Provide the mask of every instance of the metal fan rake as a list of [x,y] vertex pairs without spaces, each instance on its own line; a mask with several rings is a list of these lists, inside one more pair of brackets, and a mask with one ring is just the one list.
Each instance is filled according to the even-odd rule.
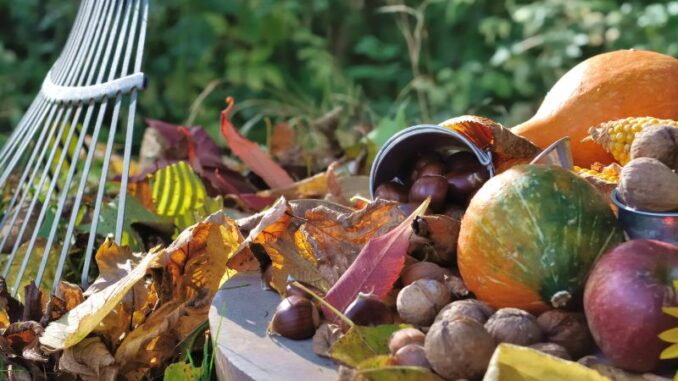
[[[43,250],[36,245],[40,231],[44,241],[44,248],[35,280],[36,285],[41,285],[51,255],[58,255],[52,288],[56,291],[74,237],[85,192],[97,195],[88,203],[93,210],[81,277],[82,286],[86,288],[106,186],[110,178],[109,170],[117,136],[124,136],[122,170],[114,235],[117,243],[121,240],[135,116],[138,92],[145,87],[145,78],[141,68],[148,13],[148,0],[83,0],[64,48],[44,80],[41,90],[0,151],[0,187],[7,196],[0,221],[0,252],[8,253],[2,275],[14,277],[12,294],[16,295],[31,260],[37,261],[36,251]],[[98,145],[105,148],[97,189],[89,189],[87,178],[91,173]]]

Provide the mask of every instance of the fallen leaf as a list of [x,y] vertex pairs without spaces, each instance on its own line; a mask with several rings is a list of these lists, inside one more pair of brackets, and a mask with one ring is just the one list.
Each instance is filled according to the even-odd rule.
[[364,370],[357,370],[355,376],[357,380],[368,381],[398,381],[402,380],[413,381],[443,381],[443,379],[434,373],[424,368],[418,367],[394,366],[388,366],[390,367],[364,369]]
[[197,368],[188,363],[183,362],[171,363],[165,370],[164,373],[164,381],[179,381],[200,380],[202,372],[202,368],[198,367]]
[[162,168],[149,176],[151,195],[156,213],[160,216],[172,220],[177,227],[181,230],[198,222],[203,216],[211,214],[221,209],[223,205],[221,199],[209,197],[201,180],[186,162],[182,161]]
[[356,369],[362,370],[378,368],[384,368],[392,366],[394,362],[392,356],[389,354],[381,354],[365,359],[361,361],[357,364]]
[[[372,239],[364,246],[355,260],[328,292],[325,300],[340,311],[345,311],[346,307],[352,302],[360,291],[374,294],[378,298],[383,299],[391,290],[403,267],[409,244],[409,239],[412,232],[411,225],[415,218],[424,213],[430,201],[426,200],[407,218],[391,231],[387,233]],[[331,320],[335,317],[333,312],[324,307],[325,316]]]
[[6,329],[2,330],[1,335],[4,340],[6,340],[6,345],[3,345],[5,354],[21,355],[24,359],[43,362],[48,360],[42,354],[36,346],[39,338],[43,332],[43,327],[38,323],[34,321],[24,321],[10,324]]
[[610,379],[593,370],[575,362],[570,361],[551,356],[527,347],[522,347],[501,342],[497,347],[490,361],[488,369],[482,381],[502,381],[506,380],[517,381],[538,381],[542,380],[563,381],[575,380],[586,381],[610,381]]
[[305,211],[302,216],[304,222],[295,237],[297,245],[306,257],[312,257],[316,259],[318,268],[330,284],[334,284],[355,260],[362,249],[371,239],[382,235],[390,231],[403,221],[402,213],[397,209],[397,203],[382,200],[378,200],[369,204],[363,209],[344,212],[322,205]]
[[234,99],[230,97],[227,99],[228,107],[221,112],[221,132],[233,154],[242,160],[255,173],[259,176],[272,188],[283,187],[288,186],[294,182],[287,172],[283,169],[264,152],[260,149],[259,145],[247,139],[240,134],[230,121],[230,113],[234,105]]
[[338,325],[327,323],[323,323],[317,329],[312,339],[312,349],[315,354],[324,357],[330,357],[329,350],[334,343],[340,339],[343,333]]
[[278,187],[272,187],[272,189],[257,192],[256,195],[260,197],[276,198],[283,197],[290,199],[317,198],[323,197],[327,192],[327,176],[326,172],[322,172],[305,179]]
[[[127,276],[142,260],[144,254],[138,253],[133,253],[128,246],[119,247],[115,242],[107,237],[95,254],[95,259],[99,272],[99,276],[89,287],[84,293],[84,296],[90,296],[103,290]],[[138,283],[133,286],[131,291],[123,297],[122,301],[127,307],[131,309],[135,303],[140,305],[144,303],[148,294],[148,290],[143,283]]]
[[66,309],[69,311],[84,301],[84,297],[82,289],[78,285],[67,282],[62,280],[58,284],[56,297],[57,296],[66,302]]
[[25,301],[23,314],[22,321],[40,321],[43,314],[42,301],[42,293],[40,289],[32,282],[24,286],[24,301]]
[[112,381],[116,379],[118,371],[114,358],[99,337],[91,337],[83,340],[75,346],[64,350],[59,360],[59,370],[67,372],[76,375],[85,381],[106,380]]
[[[24,308],[23,304],[12,296],[9,291],[7,287],[7,283],[4,278],[0,277],[0,307],[4,312],[8,320],[7,324],[15,322],[20,321],[22,317]],[[6,327],[0,327],[1,328],[5,328]]]
[[413,239],[408,250],[409,253],[417,258],[427,260],[445,266],[449,266],[456,263],[456,248],[461,224],[459,220],[443,215],[425,215],[415,218],[412,227],[417,239]]
[[335,360],[341,363],[352,367],[356,367],[363,361],[375,356],[389,354],[388,342],[391,335],[398,330],[412,326],[405,324],[390,324],[371,327],[367,327],[354,325],[338,340],[332,345],[329,351],[329,355]]
[[123,299],[128,292],[137,282],[143,278],[149,266],[160,258],[163,252],[157,251],[146,254],[138,265],[125,276],[117,281],[91,296],[59,319],[50,323],[46,328],[44,333],[40,338],[40,343],[52,350],[64,349],[75,345],[84,339]]

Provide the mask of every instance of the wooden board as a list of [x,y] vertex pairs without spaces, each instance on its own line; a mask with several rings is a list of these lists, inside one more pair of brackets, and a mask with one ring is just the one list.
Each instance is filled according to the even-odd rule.
[[281,298],[274,292],[262,290],[258,272],[238,275],[224,284],[215,296],[209,314],[210,330],[216,341],[215,361],[218,380],[226,381],[269,381],[334,380],[338,378],[337,367],[331,360],[320,357],[313,353],[311,347],[311,340],[295,341],[278,336],[267,336],[267,326]]

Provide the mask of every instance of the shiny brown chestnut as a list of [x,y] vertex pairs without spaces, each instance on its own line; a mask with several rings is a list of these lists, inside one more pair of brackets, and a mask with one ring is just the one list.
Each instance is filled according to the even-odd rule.
[[365,326],[372,326],[384,324],[393,324],[393,315],[390,309],[380,300],[373,295],[361,292],[346,309],[344,313],[346,317],[358,325]]
[[473,194],[490,178],[488,171],[484,168],[477,170],[470,170],[458,172],[448,172],[446,175],[447,182],[449,186],[448,193],[448,198],[457,203],[466,204]]
[[270,327],[271,331],[279,334],[284,337],[295,340],[300,340],[307,339],[313,336],[320,323],[320,318],[318,310],[314,304],[308,299],[297,295],[293,295],[283,299],[276,309],[271,322]]
[[482,168],[482,166],[476,156],[472,152],[466,151],[460,151],[450,155],[445,158],[444,162],[446,166],[448,172],[461,171],[474,170]]
[[423,202],[426,198],[431,197],[431,200],[429,208],[434,211],[440,211],[444,206],[446,200],[448,189],[448,182],[444,176],[425,176],[416,180],[410,189],[409,196],[409,202],[419,203]]
[[435,163],[434,165],[444,164],[443,156],[436,152],[428,152],[420,155],[415,162],[412,168],[410,175],[410,181],[414,182],[418,178],[420,177],[420,172],[422,169],[430,164]]
[[403,203],[408,201],[408,190],[404,185],[394,181],[383,183],[378,186],[375,191],[375,198],[379,198],[387,200],[395,201]]
[[442,176],[446,173],[446,169],[445,165],[441,162],[436,161],[432,161],[421,167],[417,172],[416,176],[419,178],[425,176]]

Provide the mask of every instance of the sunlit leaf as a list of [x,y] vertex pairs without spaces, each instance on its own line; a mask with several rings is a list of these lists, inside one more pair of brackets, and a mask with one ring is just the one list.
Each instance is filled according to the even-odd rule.
[[156,213],[160,216],[173,220],[176,226],[182,230],[221,208],[222,204],[220,200],[209,197],[201,180],[187,163],[182,161],[165,167],[150,175],[150,181],[151,195]]
[[164,381],[184,381],[197,380],[201,378],[202,368],[198,368],[191,366],[191,364],[183,362],[171,363],[166,369],[165,367],[164,376]]
[[394,324],[392,325],[381,325],[372,327],[354,326],[349,329],[346,334],[332,345],[329,351],[329,355],[335,360],[352,367],[356,367],[362,362],[375,356],[389,354],[388,342],[390,337],[394,332],[412,326],[405,324]]
[[587,381],[607,381],[611,380],[596,371],[578,363],[548,355],[530,348],[503,343],[498,345],[492,357],[483,381],[502,381],[506,380],[519,381],[540,381],[544,380],[557,381],[568,381],[572,380]]

